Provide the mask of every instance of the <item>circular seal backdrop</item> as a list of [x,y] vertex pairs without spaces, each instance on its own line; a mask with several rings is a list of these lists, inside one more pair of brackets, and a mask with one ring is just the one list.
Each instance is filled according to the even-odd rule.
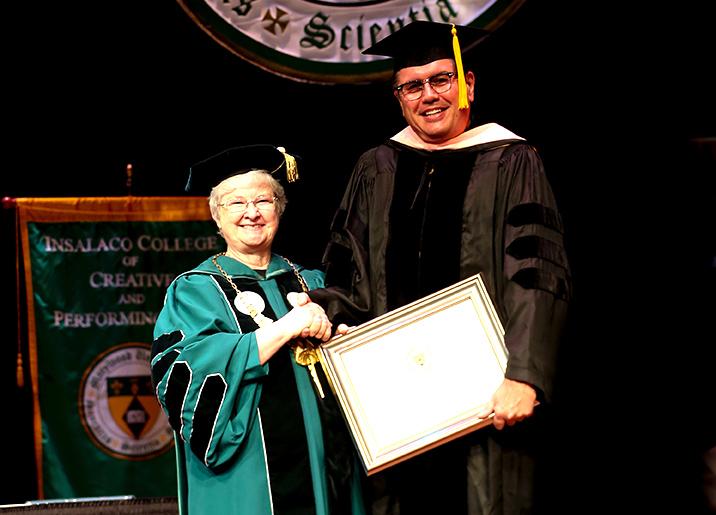
[[143,460],[152,458],[166,452],[173,444],[172,430],[155,396],[151,379],[149,345],[141,343],[126,343],[112,347],[99,355],[85,371],[80,386],[79,396],[80,418],[86,431],[95,445],[105,453],[117,458],[131,460]]
[[496,30],[525,0],[253,0],[178,0],[179,4],[199,26],[224,47],[265,70],[293,80],[328,84],[339,83],[365,83],[386,79],[392,70],[387,58],[361,55],[363,50],[412,21],[419,20],[467,25]]

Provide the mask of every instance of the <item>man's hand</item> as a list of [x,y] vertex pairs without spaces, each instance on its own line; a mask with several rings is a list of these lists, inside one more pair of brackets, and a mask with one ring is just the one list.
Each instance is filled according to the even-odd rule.
[[491,400],[478,415],[481,418],[486,418],[494,413],[493,422],[494,427],[499,430],[503,429],[505,425],[512,426],[517,422],[521,421],[533,414],[536,403],[536,392],[534,388],[527,383],[511,380],[506,378],[494,394]]
[[346,334],[352,330],[353,330],[355,326],[348,326],[347,324],[341,323],[336,327],[335,334],[341,336]]

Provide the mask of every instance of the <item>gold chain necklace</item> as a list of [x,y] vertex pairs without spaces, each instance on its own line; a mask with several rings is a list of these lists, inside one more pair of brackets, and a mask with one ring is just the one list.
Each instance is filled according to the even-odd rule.
[[[308,367],[310,373],[316,387],[321,398],[324,398],[324,393],[314,366],[319,360],[316,347],[305,340],[301,338],[294,338],[289,345],[294,354],[294,358],[297,364]],[[259,327],[265,327],[273,323],[273,320],[259,312],[249,301],[247,297],[236,285],[228,274],[218,262],[218,257],[227,255],[223,252],[212,256],[211,261],[236,292],[240,303],[245,307],[249,314]],[[305,281],[291,261],[283,257],[297,278],[303,291],[307,293],[309,291]]]

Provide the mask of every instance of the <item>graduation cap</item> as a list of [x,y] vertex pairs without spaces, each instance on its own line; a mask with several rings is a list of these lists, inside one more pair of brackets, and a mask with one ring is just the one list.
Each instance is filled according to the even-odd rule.
[[394,73],[406,67],[421,66],[440,59],[455,59],[458,77],[459,108],[463,109],[469,107],[464,71],[462,63],[462,53],[470,50],[485,37],[490,33],[486,30],[474,27],[425,21],[413,21],[400,29],[384,38],[362,52],[363,54],[384,56],[393,58]]
[[264,170],[273,175],[285,172],[288,183],[298,180],[298,174],[296,157],[287,153],[283,147],[278,147],[268,144],[254,144],[251,145],[232,147],[209,157],[191,166],[185,190],[190,193],[203,194],[209,194],[211,189],[227,178],[253,170]]

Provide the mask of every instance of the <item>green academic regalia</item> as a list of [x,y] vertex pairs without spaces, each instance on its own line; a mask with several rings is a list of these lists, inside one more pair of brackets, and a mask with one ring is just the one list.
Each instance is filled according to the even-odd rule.
[[[334,436],[322,421],[322,401],[317,397],[307,369],[296,364],[286,344],[264,365],[260,364],[254,330],[259,328],[251,317],[234,307],[236,292],[210,259],[193,269],[177,277],[168,289],[164,306],[156,322],[152,359],[152,373],[158,398],[175,432],[180,510],[182,514],[297,514],[362,513],[360,495],[352,495],[349,508],[331,506],[335,483],[327,472],[324,439],[331,441]],[[297,277],[284,259],[274,254],[264,277],[238,261],[222,256],[217,260],[241,291],[258,293],[265,305],[263,314],[274,320],[288,312],[286,293],[301,290]],[[310,290],[323,285],[323,273],[298,267]],[[324,378],[323,390],[329,390]]]

